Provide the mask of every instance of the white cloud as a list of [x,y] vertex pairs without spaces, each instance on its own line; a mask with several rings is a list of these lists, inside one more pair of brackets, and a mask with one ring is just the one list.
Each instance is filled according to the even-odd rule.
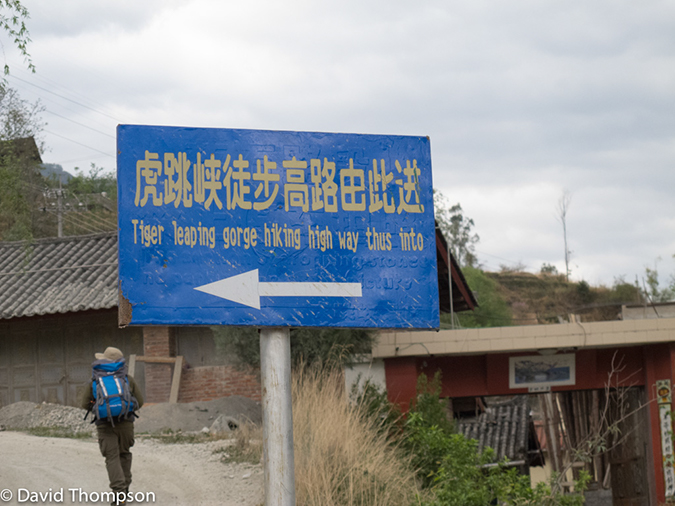
[[614,0],[557,2],[462,0],[312,2],[308,0],[229,2],[210,0],[150,0],[144,1],[27,0],[33,44],[29,47],[39,73],[27,76],[19,60],[15,76],[66,97],[69,101],[20,81],[10,81],[27,99],[41,98],[47,106],[49,126],[48,143],[53,147],[46,161],[64,162],[67,169],[93,161],[112,168],[116,160],[99,152],[112,153],[117,122],[198,126],[430,135],[435,182],[474,219],[481,238],[480,250],[497,257],[486,265],[522,261],[535,270],[545,261],[559,266],[563,251],[560,226],[555,217],[555,204],[565,187],[573,192],[569,236],[578,275],[611,283],[612,275],[638,273],[657,256],[675,253],[672,200],[667,191],[675,185],[672,163],[675,150],[675,5],[663,2],[646,4]]

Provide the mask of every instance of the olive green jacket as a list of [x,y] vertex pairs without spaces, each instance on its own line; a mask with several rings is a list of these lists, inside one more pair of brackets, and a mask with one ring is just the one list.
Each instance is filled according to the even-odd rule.
[[[93,406],[95,402],[92,382],[90,381],[84,389],[84,392],[80,399],[80,405],[83,409],[88,410]],[[144,398],[140,388],[134,379],[131,375],[127,375],[129,382],[129,387],[131,395],[137,399],[139,409],[144,403]],[[129,417],[132,422],[134,417]]]

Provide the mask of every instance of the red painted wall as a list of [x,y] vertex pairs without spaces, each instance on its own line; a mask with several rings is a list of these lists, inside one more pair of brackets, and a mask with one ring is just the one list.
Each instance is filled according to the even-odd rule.
[[408,411],[409,403],[416,396],[416,386],[418,374],[417,359],[414,357],[403,357],[401,358],[394,358],[385,360],[385,371],[387,386],[388,397],[390,402],[399,404],[403,411]]
[[[431,378],[438,369],[442,374],[442,397],[460,397],[494,395],[512,395],[522,393],[527,393],[527,389],[509,389],[509,357],[516,356],[539,355],[534,353],[497,354],[461,356],[426,357],[415,357],[385,360],[385,364],[395,360],[407,360],[416,364],[416,376],[424,372]],[[627,348],[581,350],[576,352],[576,385],[553,387],[554,391],[594,389],[604,388],[611,370],[613,360],[616,367],[623,367],[619,377],[622,385],[645,385],[643,347],[625,347]],[[389,374],[387,374],[387,384],[389,389]],[[394,379],[397,384],[402,380]]]
[[665,502],[665,483],[663,469],[663,460],[661,448],[661,437],[659,413],[655,386],[656,380],[671,379],[671,386],[674,380],[673,374],[673,365],[675,357],[675,343],[648,346],[645,348],[646,391],[649,402],[649,413],[651,446],[654,472],[653,477],[655,481],[656,491],[659,504]]
[[[620,386],[644,386],[649,403],[649,428],[651,443],[651,458],[653,465],[651,474],[652,492],[660,503],[665,502],[665,492],[661,446],[660,425],[655,388],[655,380],[668,379],[675,384],[675,343],[652,345],[580,350],[576,352],[576,385],[554,387],[552,391],[604,389],[612,370],[619,370],[618,377]],[[433,356],[399,357],[385,359],[386,382],[389,400],[398,404],[406,412],[415,394],[418,374],[425,373],[430,378],[440,369],[442,376],[442,396],[451,398],[496,395],[510,395],[527,393],[527,389],[509,389],[509,356],[537,355],[536,351],[527,354],[522,352],[463,356]]]

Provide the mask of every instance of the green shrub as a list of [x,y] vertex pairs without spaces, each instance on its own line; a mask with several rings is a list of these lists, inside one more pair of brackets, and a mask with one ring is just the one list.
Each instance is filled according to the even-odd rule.
[[357,380],[352,386],[350,394],[350,401],[358,410],[364,418],[372,423],[377,428],[378,432],[386,435],[392,440],[396,439],[400,434],[402,415],[399,406],[390,402],[386,391],[368,379],[361,384],[361,376],[359,375]]
[[448,403],[445,399],[440,399],[441,385],[441,372],[437,370],[430,382],[425,374],[421,374],[418,378],[416,389],[416,397],[411,403],[411,407],[408,413],[418,413],[421,417],[420,423],[428,427],[435,426],[445,433],[450,434],[455,433],[454,420],[449,416]]
[[506,506],[579,506],[585,502],[582,493],[591,477],[582,471],[579,481],[575,483],[576,494],[563,494],[550,485],[541,483],[532,489],[529,476],[521,475],[516,468],[507,466],[507,461],[496,463],[494,452],[490,447],[479,453],[477,441],[466,439],[463,435],[454,433],[452,421],[448,420],[446,404],[440,397],[440,374],[436,373],[432,382],[428,381],[426,375],[420,375],[418,381],[417,396],[413,403],[403,427],[403,437],[402,446],[408,451],[421,483],[427,492],[421,503],[425,506],[485,506],[491,504]]

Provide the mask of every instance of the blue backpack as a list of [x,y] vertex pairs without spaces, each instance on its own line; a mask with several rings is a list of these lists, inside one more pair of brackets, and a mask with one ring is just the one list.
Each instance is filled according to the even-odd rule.
[[92,410],[95,420],[107,420],[114,425],[114,420],[127,419],[131,416],[136,416],[134,412],[138,409],[138,403],[135,397],[131,395],[128,378],[128,369],[124,357],[118,361],[113,362],[106,359],[96,360],[92,365],[92,390],[94,397],[94,403]]

